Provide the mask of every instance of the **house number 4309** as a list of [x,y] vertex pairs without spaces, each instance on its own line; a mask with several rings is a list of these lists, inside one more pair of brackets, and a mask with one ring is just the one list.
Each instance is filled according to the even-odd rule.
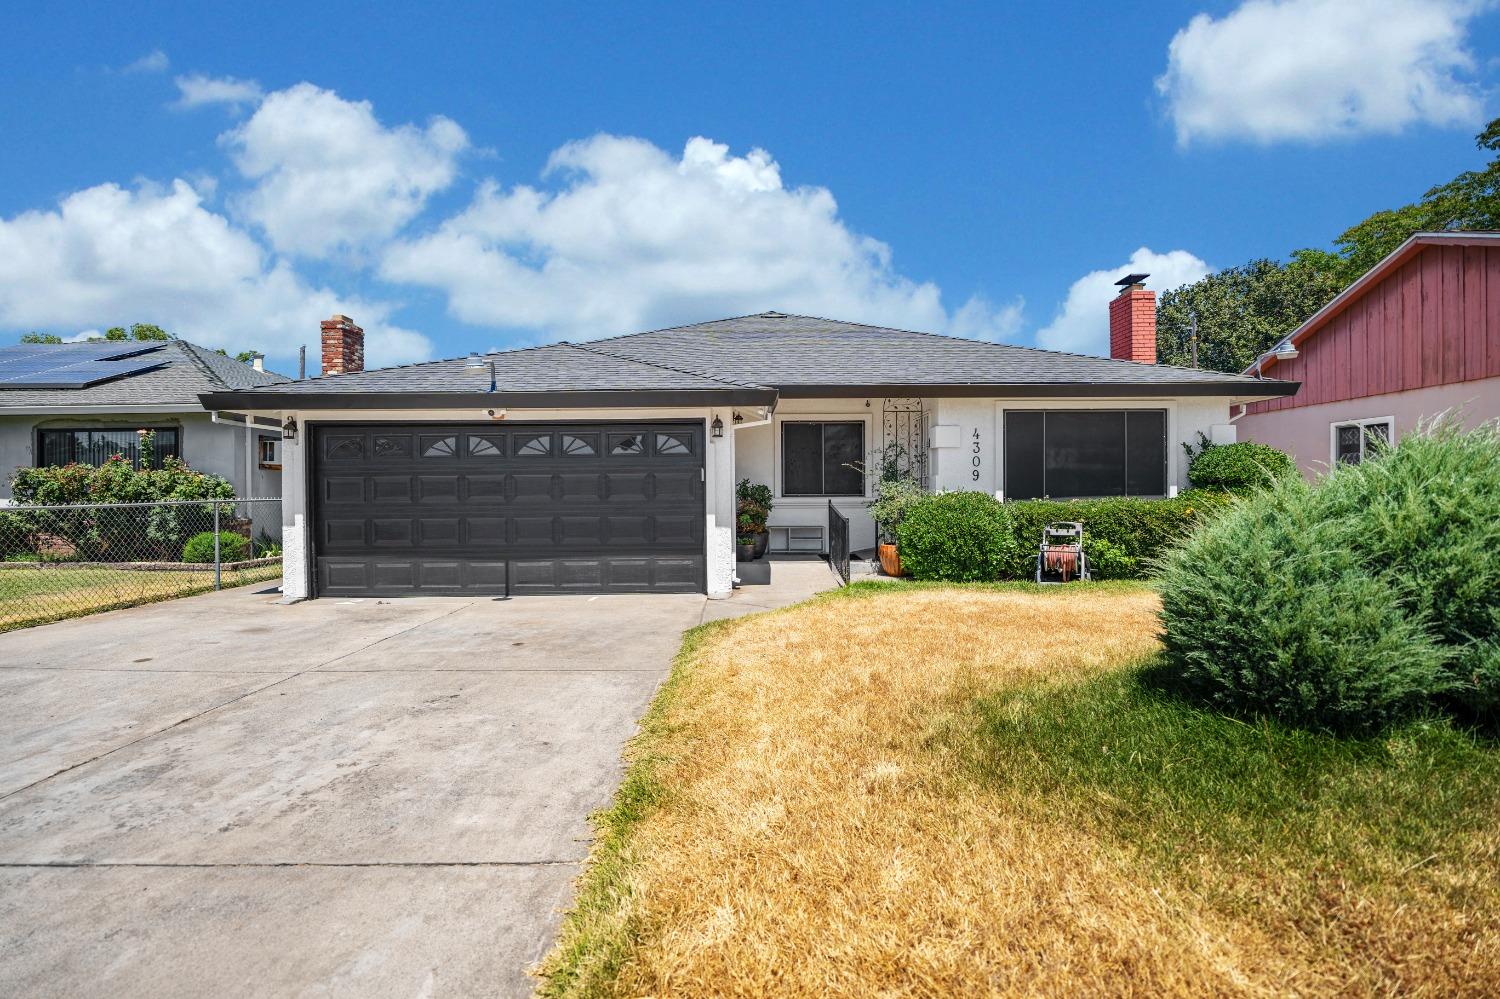
[[972,460],[971,478],[974,482],[981,478],[982,451],[980,431],[976,426],[972,434]]

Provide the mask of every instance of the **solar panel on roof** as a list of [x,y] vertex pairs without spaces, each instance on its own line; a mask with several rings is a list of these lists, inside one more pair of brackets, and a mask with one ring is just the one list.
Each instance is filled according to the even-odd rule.
[[0,366],[0,388],[55,389],[77,389],[162,367],[169,362],[168,356],[138,357],[122,361],[92,361],[76,360],[70,364],[54,365],[44,370],[14,373]]

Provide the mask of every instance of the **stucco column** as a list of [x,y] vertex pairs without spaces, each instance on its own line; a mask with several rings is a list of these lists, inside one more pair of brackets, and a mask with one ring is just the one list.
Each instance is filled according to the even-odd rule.
[[[706,455],[705,460],[705,482],[707,594],[710,599],[726,599],[732,593],[735,568],[735,435],[732,428],[732,413],[728,411],[710,411],[705,422]],[[712,437],[712,423],[716,416],[724,422],[725,432],[722,438]]]
[[306,486],[306,472],[308,433],[300,414],[282,414],[284,420],[287,415],[297,418],[298,432],[295,440],[282,439],[282,543],[283,549],[282,602],[291,603],[306,599],[311,595],[310,569],[308,563],[308,500]]

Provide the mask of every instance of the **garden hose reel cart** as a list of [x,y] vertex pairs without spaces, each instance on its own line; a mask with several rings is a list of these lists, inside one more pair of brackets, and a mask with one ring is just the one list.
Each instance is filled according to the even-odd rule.
[[1083,524],[1076,522],[1060,522],[1044,525],[1038,550],[1036,565],[1036,583],[1041,584],[1060,584],[1075,580],[1090,580],[1090,575],[1083,547]]

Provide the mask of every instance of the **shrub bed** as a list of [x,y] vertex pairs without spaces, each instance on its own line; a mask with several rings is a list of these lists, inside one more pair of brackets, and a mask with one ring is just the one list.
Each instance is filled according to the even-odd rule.
[[1036,550],[1044,524],[1075,520],[1084,524],[1086,555],[1098,579],[1143,578],[1168,548],[1184,538],[1198,521],[1229,504],[1231,497],[1226,493],[1194,490],[1172,499],[1117,498],[1093,500],[1023,500],[1005,504],[1016,545],[1003,570],[1007,578],[1028,579],[1034,575]]
[[1465,434],[1449,426],[1412,436],[1372,461],[1338,468],[1314,486],[1294,476],[1282,477],[1213,519],[1166,556],[1160,580],[1169,669],[1184,688],[1215,706],[1244,713],[1270,715],[1290,724],[1334,730],[1372,730],[1425,711],[1456,707],[1490,725],[1500,712],[1500,438],[1500,428],[1492,425]]
[[1188,473],[1190,482],[1197,488],[1239,492],[1264,487],[1279,478],[1295,472],[1295,464],[1287,453],[1268,445],[1256,442],[1242,442],[1226,445],[1216,445],[1205,442],[1200,451],[1190,459]]
[[987,494],[965,491],[925,496],[907,506],[897,532],[903,567],[916,579],[955,582],[993,581],[1001,578],[1004,570],[1015,558],[1015,541],[1006,507]]

